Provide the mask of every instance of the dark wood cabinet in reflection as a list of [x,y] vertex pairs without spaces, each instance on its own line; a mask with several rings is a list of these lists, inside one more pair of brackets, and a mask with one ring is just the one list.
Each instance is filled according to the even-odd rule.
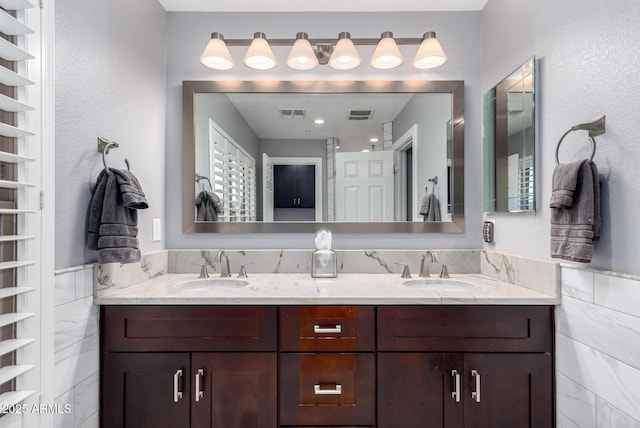
[[315,208],[315,165],[274,165],[274,208]]

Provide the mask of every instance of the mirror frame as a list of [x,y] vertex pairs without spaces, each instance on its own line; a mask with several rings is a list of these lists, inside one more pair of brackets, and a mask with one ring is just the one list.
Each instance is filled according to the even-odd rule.
[[[464,81],[433,81],[413,80],[411,81],[183,81],[183,115],[182,174],[183,232],[187,234],[198,233],[313,233],[323,230],[339,233],[464,233]],[[453,182],[452,213],[452,221],[448,222],[258,222],[200,222],[194,220],[195,195],[193,190],[195,170],[195,95],[200,93],[415,93],[452,93],[452,157],[451,162]]]

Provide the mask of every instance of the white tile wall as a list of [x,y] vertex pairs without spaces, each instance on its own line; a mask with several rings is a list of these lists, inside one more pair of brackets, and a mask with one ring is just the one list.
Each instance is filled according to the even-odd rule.
[[558,428],[614,428],[627,427],[640,428],[640,337],[640,279],[614,273],[580,269],[563,266],[561,272],[562,302],[556,313],[556,361]]
[[55,286],[55,315],[54,332],[55,354],[55,403],[63,406],[68,403],[72,409],[71,414],[57,414],[54,420],[54,428],[98,428],[99,421],[99,308],[93,305],[93,265],[75,268],[65,269],[56,273]]

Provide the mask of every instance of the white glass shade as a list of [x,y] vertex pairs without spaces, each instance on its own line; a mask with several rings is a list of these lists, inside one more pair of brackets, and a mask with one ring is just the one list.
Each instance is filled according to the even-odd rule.
[[397,45],[391,33],[383,33],[382,37],[379,42],[370,61],[371,66],[378,69],[391,69],[400,66],[403,62],[403,58]]
[[308,39],[304,38],[298,38],[292,47],[287,59],[287,66],[293,69],[300,70],[309,70],[318,66],[319,62],[311,45]]
[[353,43],[349,37],[348,33],[341,33],[340,37],[328,62],[329,66],[335,69],[342,70],[347,70],[355,68],[361,64],[361,59]]
[[426,35],[419,48],[413,61],[413,67],[420,69],[425,69],[434,68],[444,64],[448,60],[440,44],[436,38],[434,33],[430,33],[434,35],[432,36]]
[[200,58],[200,62],[207,67],[217,70],[230,70],[234,65],[232,58],[224,40],[220,35],[220,38],[212,37],[205,48]]
[[276,63],[273,53],[263,33],[256,33],[252,42],[243,60],[244,64],[251,68],[259,70],[267,70],[275,67]]

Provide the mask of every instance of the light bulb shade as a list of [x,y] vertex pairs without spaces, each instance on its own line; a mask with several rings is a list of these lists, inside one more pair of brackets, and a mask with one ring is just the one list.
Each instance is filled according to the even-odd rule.
[[434,68],[442,65],[447,62],[447,58],[440,44],[435,36],[435,33],[431,32],[432,33],[425,33],[424,38],[419,48],[413,61],[413,67],[420,69],[425,69]]
[[267,70],[275,67],[276,63],[275,58],[264,33],[255,33],[254,38],[245,55],[243,61],[245,65],[251,68],[259,70]]
[[330,67],[340,70],[347,70],[355,68],[361,64],[361,59],[350,37],[350,33],[344,32],[339,34],[339,39],[330,58],[328,63]]
[[383,32],[379,42],[370,61],[371,66],[378,69],[391,69],[400,66],[403,62],[403,58],[391,32]]
[[308,39],[308,35],[305,33],[297,33],[296,40],[292,47],[287,59],[287,66],[293,69],[300,70],[309,70],[319,66],[319,61]]
[[234,67],[233,60],[221,34],[217,33],[213,33],[211,38],[204,50],[200,58],[200,62],[207,67],[217,70],[228,70]]

